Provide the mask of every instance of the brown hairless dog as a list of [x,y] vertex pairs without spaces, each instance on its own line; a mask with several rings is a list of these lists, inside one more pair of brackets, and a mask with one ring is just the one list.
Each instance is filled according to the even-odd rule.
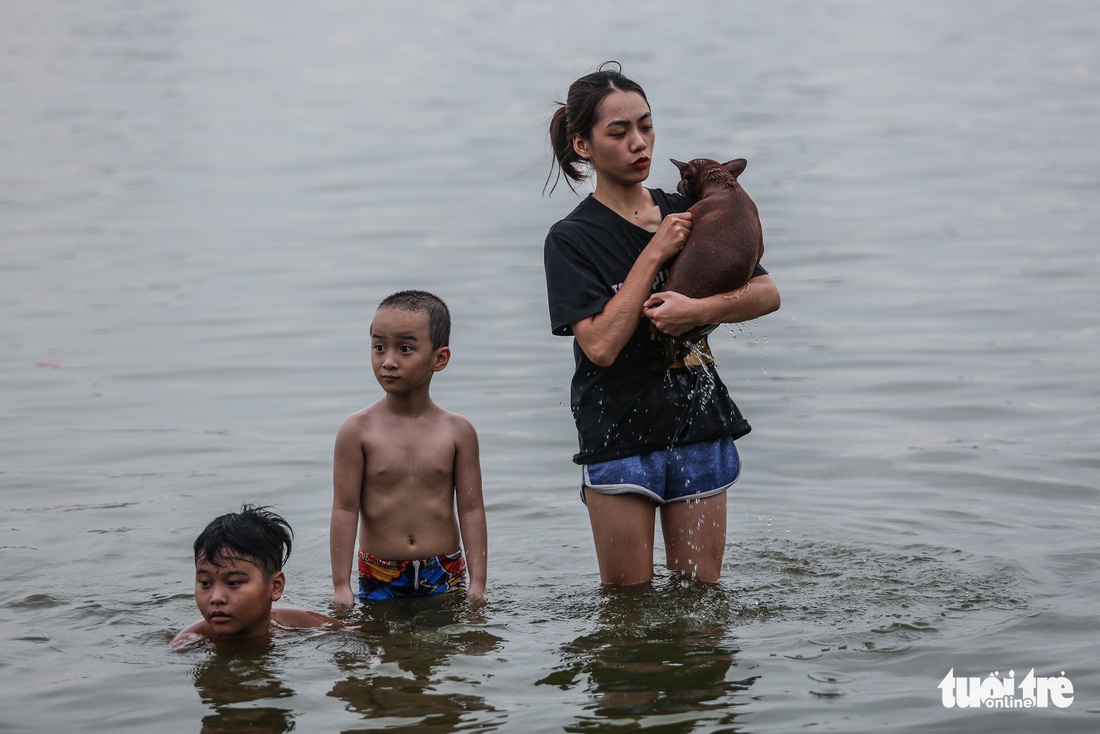
[[[748,282],[764,251],[761,226],[757,207],[738,182],[737,176],[746,169],[746,159],[737,159],[721,164],[711,159],[697,158],[685,163],[671,159],[681,172],[681,179],[677,187],[679,193],[699,199],[692,207],[694,222],[688,241],[673,263],[661,290],[676,292],[692,298],[702,298],[737,290]],[[699,326],[678,337],[663,336],[670,363],[683,357],[690,342],[697,340],[714,330],[716,324]]]

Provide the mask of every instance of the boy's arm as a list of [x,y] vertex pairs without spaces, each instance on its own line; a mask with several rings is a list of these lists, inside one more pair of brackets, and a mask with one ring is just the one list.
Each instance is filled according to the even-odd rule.
[[289,607],[277,607],[272,610],[272,620],[282,626],[293,628],[305,628],[323,626],[332,629],[343,629],[343,623],[339,620],[313,611]]
[[461,418],[458,439],[456,443],[455,474],[455,489],[459,528],[469,576],[467,598],[473,601],[484,601],[487,572],[487,528],[482,489],[482,481],[477,434],[472,424]]
[[330,562],[334,592],[333,603],[335,608],[346,608],[354,605],[354,596],[350,582],[354,555],[365,463],[359,432],[350,418],[340,427],[335,442],[333,468],[333,499],[330,526]]

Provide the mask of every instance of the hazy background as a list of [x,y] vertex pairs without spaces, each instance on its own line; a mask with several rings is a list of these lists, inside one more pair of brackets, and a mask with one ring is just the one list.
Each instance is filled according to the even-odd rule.
[[[1098,276],[1100,10],[1090,2],[807,2],[589,3],[131,2],[0,3],[0,637],[0,727],[6,731],[223,731],[507,730],[820,731],[1091,731],[1100,712],[1098,502]],[[543,235],[579,201],[563,184],[547,198],[547,119],[573,79],[613,57],[646,88],[658,126],[652,186],[674,186],[673,157],[748,158],[742,182],[762,210],[767,265],[785,299],[778,314],[712,336],[723,376],[754,429],[740,444],[746,472],[730,495],[726,567],[718,589],[681,588],[664,577],[637,597],[600,593],[587,519],[577,496],[576,440],[568,408],[570,341],[550,336],[542,271]],[[410,605],[362,611],[345,634],[282,636],[268,649],[232,658],[166,650],[171,635],[193,619],[191,543],[206,521],[247,501],[275,504],[297,530],[287,602],[324,611],[330,595],[327,543],[332,440],[342,417],[380,396],[369,370],[367,327],[380,298],[408,286],[437,291],[454,312],[453,362],[432,384],[436,401],[471,418],[481,437],[490,530],[490,606],[482,615]],[[1010,669],[1070,677],[1077,693],[1070,709],[1002,712],[945,710],[936,686],[947,672],[979,677]]]

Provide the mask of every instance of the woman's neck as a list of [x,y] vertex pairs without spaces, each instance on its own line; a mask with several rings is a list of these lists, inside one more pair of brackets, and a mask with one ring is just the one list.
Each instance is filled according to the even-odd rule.
[[625,188],[597,186],[593,194],[594,198],[626,220],[649,231],[656,231],[661,219],[659,208],[648,190],[642,184]]

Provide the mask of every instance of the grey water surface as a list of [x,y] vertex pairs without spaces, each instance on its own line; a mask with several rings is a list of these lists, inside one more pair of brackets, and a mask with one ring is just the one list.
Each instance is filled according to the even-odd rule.
[[[121,0],[0,2],[0,732],[226,731],[1083,732],[1100,729],[1100,249],[1100,5],[1081,1],[556,3],[224,2],[144,3]],[[742,182],[762,211],[768,267],[785,299],[780,312],[712,335],[720,371],[754,430],[739,443],[746,469],[731,495],[723,581],[715,588],[680,583],[661,571],[650,589],[601,591],[579,481],[568,395],[572,345],[549,334],[542,269],[542,237],[578,200],[563,183],[547,197],[547,119],[571,80],[612,57],[647,89],[658,130],[651,185],[673,187],[672,157],[748,158]],[[453,361],[432,383],[437,402],[470,418],[480,434],[490,535],[489,606],[475,612],[460,604],[381,604],[351,614],[346,631],[286,633],[235,654],[168,650],[172,634],[193,619],[191,541],[209,519],[251,501],[275,505],[297,530],[285,602],[325,612],[330,598],[327,535],[333,434],[343,417],[381,395],[370,373],[367,328],[380,298],[409,286],[439,292],[454,312]],[[1027,675],[1071,681],[1072,705],[1012,710],[944,706],[941,680]]]

